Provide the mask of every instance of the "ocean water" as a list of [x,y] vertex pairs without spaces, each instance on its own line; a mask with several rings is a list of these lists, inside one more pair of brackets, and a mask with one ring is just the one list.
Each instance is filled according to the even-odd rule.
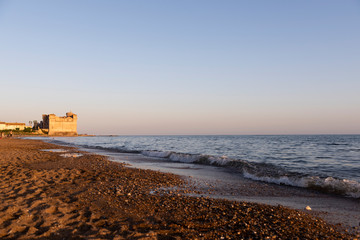
[[360,198],[360,135],[261,135],[215,136],[111,136],[77,137],[70,138],[62,137],[51,138],[55,142],[90,148],[94,148],[112,151],[141,154],[148,157],[170,162],[179,162],[219,166],[233,169],[235,173],[254,180],[300,187],[309,188],[355,198]]

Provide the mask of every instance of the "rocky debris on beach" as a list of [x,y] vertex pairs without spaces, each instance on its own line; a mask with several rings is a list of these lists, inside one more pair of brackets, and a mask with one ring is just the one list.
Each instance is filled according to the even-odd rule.
[[344,232],[320,219],[303,212],[283,207],[215,199],[207,197],[194,197],[183,195],[194,190],[188,189],[184,180],[175,175],[146,170],[128,168],[122,164],[111,162],[103,156],[88,154],[76,157],[62,157],[59,153],[42,151],[40,149],[55,149],[60,147],[39,141],[12,139],[0,142],[0,239],[176,239],[353,239],[357,237]]

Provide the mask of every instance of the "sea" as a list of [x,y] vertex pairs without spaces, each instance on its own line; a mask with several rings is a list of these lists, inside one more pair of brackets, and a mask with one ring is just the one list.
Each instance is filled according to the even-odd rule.
[[232,173],[250,179],[275,184],[306,188],[357,199],[360,198],[360,135],[229,135],[223,136],[219,135],[181,136],[100,136],[78,137],[61,137],[47,138],[47,141],[89,149],[97,149],[105,151],[142,155],[148,161],[159,160],[170,164],[178,163],[215,166],[219,169],[231,169]]

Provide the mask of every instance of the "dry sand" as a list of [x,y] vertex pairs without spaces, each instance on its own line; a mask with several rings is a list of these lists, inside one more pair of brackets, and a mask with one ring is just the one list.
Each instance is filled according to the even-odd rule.
[[146,170],[128,168],[124,165],[112,162],[101,156],[87,153],[79,157],[61,157],[61,153],[44,151],[40,149],[54,149],[62,147],[35,140],[9,139],[0,139],[0,239],[7,239],[243,239],[356,239],[352,236],[318,218],[305,213],[280,206],[272,206],[253,203],[239,202],[199,197],[191,197],[180,194],[192,190],[170,191],[161,189],[171,189],[176,186],[187,189],[182,179],[175,175]]

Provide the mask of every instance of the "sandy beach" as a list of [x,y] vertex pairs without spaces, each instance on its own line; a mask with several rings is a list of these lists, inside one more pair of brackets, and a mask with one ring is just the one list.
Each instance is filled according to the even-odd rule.
[[[123,164],[110,161],[104,156],[81,152],[76,149],[55,145],[36,140],[10,139],[0,139],[0,239],[7,239],[356,239],[358,236],[350,235],[341,229],[307,213],[280,206],[273,206],[253,203],[224,200],[205,197],[191,197],[183,194],[194,192],[192,188],[188,188],[184,180],[176,175],[127,167]],[[61,152],[43,150],[48,149],[66,149],[71,150],[72,155],[61,156]],[[82,153],[82,156],[75,156],[75,153]]]

